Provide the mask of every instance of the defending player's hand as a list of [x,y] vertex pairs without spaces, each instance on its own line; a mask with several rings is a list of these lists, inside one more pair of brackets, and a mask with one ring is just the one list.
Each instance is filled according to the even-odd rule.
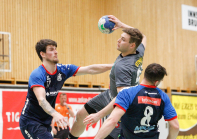
[[117,18],[113,15],[108,15],[108,16],[110,19],[109,20],[115,23],[115,27],[111,30],[117,30],[115,29],[121,28],[123,23]]
[[89,127],[96,123],[100,120],[100,118],[98,114],[99,113],[94,113],[96,114],[91,114],[84,119],[83,122],[85,125],[91,124],[87,127]]
[[54,117],[53,117],[55,122],[57,123],[57,127],[59,132],[59,127],[61,127],[63,129],[67,129],[67,126],[69,126],[69,123],[66,118],[57,112],[56,113]]
[[55,136],[57,133],[57,131],[53,126],[52,131]]

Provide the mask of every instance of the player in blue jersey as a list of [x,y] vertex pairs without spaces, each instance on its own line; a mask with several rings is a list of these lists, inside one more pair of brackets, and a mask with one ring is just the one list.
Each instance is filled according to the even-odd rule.
[[[134,28],[123,23],[117,18],[113,15],[109,15],[110,21],[114,22],[115,24],[114,30],[119,28],[123,29],[120,37],[117,41],[117,50],[121,52],[114,63],[110,73],[110,89],[108,89],[102,93],[96,96],[87,102],[82,109],[77,112],[77,117],[71,129],[69,136],[70,139],[77,139],[84,131],[85,127],[84,123],[87,125],[87,124],[91,123],[90,126],[105,116],[109,115],[113,109],[113,104],[115,103],[115,99],[118,93],[122,88],[127,87],[134,86],[139,84],[139,77],[142,71],[142,65],[146,44],[146,36],[141,33],[138,29]],[[110,134],[106,139],[117,139],[120,132],[121,126],[117,126]]]
[[146,69],[144,74],[144,78],[139,86],[131,87],[121,90],[117,96],[114,106],[115,107],[111,114],[108,118],[104,123],[94,139],[102,139],[106,137],[113,129],[121,117],[121,123],[123,134],[126,139],[158,139],[159,137],[158,126],[158,122],[163,115],[165,120],[169,122],[169,134],[167,139],[176,139],[179,131],[179,124],[177,118],[177,114],[175,110],[170,101],[169,97],[163,91],[156,87],[163,79],[165,75],[167,75],[165,68],[158,64],[154,63],[149,65]]
[[92,74],[96,74],[104,72],[111,69],[112,64],[96,64],[88,66],[83,67],[79,67],[71,64],[66,65],[58,64],[58,57],[56,47],[57,49],[57,44],[55,41],[48,39],[44,39],[37,42],[36,46],[36,50],[39,57],[42,63],[39,67],[32,72],[29,78],[28,91],[25,104],[21,113],[20,120],[19,122],[21,131],[23,135],[26,139],[53,139],[51,133],[51,129],[50,125],[53,118],[57,124],[58,128],[60,127],[63,129],[67,128],[68,122],[65,117],[60,114],[54,109],[55,105],[56,98],[58,93],[61,89],[64,83],[69,77],[77,75]]

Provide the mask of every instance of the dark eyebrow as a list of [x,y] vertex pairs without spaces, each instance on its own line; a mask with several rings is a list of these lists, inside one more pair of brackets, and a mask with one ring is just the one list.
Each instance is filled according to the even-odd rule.
[[121,36],[121,38],[125,39],[125,37]]

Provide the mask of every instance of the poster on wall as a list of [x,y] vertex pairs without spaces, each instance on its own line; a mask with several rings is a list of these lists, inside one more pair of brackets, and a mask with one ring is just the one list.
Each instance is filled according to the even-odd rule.
[[178,139],[185,139],[187,138],[192,139],[196,139],[197,137],[197,94],[195,95],[191,95],[183,93],[172,93],[172,104],[175,108],[177,113],[180,129],[179,134],[177,138]]
[[188,30],[197,31],[197,7],[190,6],[182,4],[182,28]]
[[[3,139],[22,139],[23,137],[20,131],[19,124],[19,120],[22,109],[25,103],[27,92],[27,90],[21,90],[17,89],[7,90],[8,89],[1,90],[0,88],[0,138]],[[75,91],[61,91],[58,93],[66,93],[67,95],[67,102],[72,108],[75,114],[76,114],[78,110],[82,108],[85,103],[90,99],[99,94],[101,92]],[[91,127],[87,128],[89,127],[87,126],[84,132],[79,139],[91,139],[95,136],[99,129],[101,125],[101,120],[95,124]],[[74,118],[70,118],[69,122],[71,127],[73,124]],[[56,103],[59,103],[59,96],[57,96],[57,100]]]

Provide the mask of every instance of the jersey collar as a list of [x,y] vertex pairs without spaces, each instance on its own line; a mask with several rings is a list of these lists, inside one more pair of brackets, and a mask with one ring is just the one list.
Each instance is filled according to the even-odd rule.
[[150,88],[156,88],[156,86],[149,85],[141,84],[140,85]]
[[56,64],[56,68],[55,72],[51,73],[45,68],[43,64],[42,65],[48,74],[52,75],[56,74],[57,70],[57,66]]
[[[133,55],[136,55],[140,53],[136,50],[136,53],[134,54],[129,54],[125,56],[125,57]],[[123,57],[121,52],[120,57],[124,58]]]

